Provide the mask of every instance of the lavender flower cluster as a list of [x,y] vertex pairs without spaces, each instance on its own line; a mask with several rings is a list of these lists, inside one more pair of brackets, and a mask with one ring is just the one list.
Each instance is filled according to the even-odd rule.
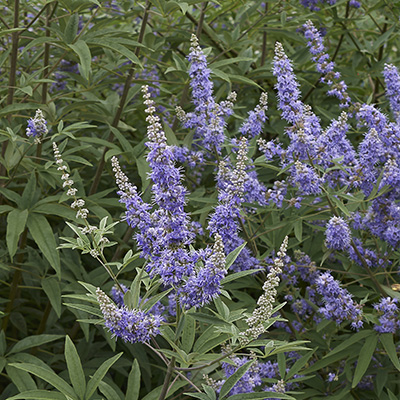
[[[320,5],[325,4],[332,6],[336,4],[337,0],[300,0],[300,3],[305,7],[310,9],[310,11],[320,11]],[[356,0],[349,0],[349,5],[350,7],[359,8],[361,7],[361,2]]]
[[125,218],[129,225],[138,229],[135,237],[142,251],[142,255],[147,261],[146,268],[151,276],[159,275],[166,287],[173,287],[177,296],[184,307],[201,306],[209,302],[219,294],[221,280],[226,274],[225,265],[224,246],[218,231],[214,231],[215,244],[213,249],[208,248],[196,251],[188,247],[194,243],[197,227],[190,219],[184,208],[186,200],[187,191],[181,183],[182,179],[181,170],[175,165],[176,161],[173,150],[167,143],[165,134],[162,130],[159,118],[155,113],[155,105],[146,85],[143,90],[148,115],[147,120],[149,124],[147,133],[148,139],[147,146],[150,150],[147,157],[151,170],[149,176],[153,183],[152,190],[154,203],[158,206],[153,210],[151,205],[144,202],[137,192],[137,188],[131,184],[121,170],[116,156],[112,161],[120,196],[127,209]]
[[33,137],[35,141],[35,143],[40,143],[42,138],[48,133],[47,122],[43,116],[43,112],[39,109],[38,109],[34,117],[29,119],[28,122],[26,130],[26,135],[29,137]]

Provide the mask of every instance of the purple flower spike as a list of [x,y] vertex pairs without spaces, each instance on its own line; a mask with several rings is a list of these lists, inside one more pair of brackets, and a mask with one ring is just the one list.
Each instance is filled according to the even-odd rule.
[[392,299],[389,297],[385,298],[382,298],[380,302],[374,305],[374,309],[377,310],[380,315],[379,320],[379,325],[375,325],[375,330],[380,333],[391,333],[395,334],[398,329],[400,328],[399,311],[397,304],[397,299]]
[[285,53],[281,43],[277,42],[275,46],[275,55],[273,65],[273,73],[277,78],[277,83],[275,87],[278,93],[279,105],[279,109],[282,110],[282,117],[291,123],[295,123],[299,119],[303,112],[303,105],[300,99],[300,94],[299,85],[294,74],[292,64],[290,60]]
[[28,120],[28,125],[26,129],[26,135],[29,137],[34,137],[36,143],[40,143],[42,137],[44,137],[48,132],[47,126],[47,122],[44,117],[42,112],[39,108],[36,112],[35,117]]
[[386,95],[389,100],[392,111],[396,118],[397,122],[400,122],[400,78],[398,69],[394,65],[390,64],[385,64],[383,73],[385,81],[386,87]]
[[332,320],[339,324],[347,320],[352,321],[351,327],[357,330],[363,326],[362,317],[362,313],[361,306],[356,303],[352,300],[352,295],[345,289],[340,287],[340,283],[331,276],[330,272],[326,272],[319,276],[316,281],[317,287],[317,292],[324,297],[323,298],[325,305],[319,309],[319,312],[323,314],[326,319]]
[[329,221],[327,225],[326,234],[326,244],[328,248],[336,250],[343,250],[347,249],[350,245],[351,241],[351,234],[350,229],[347,223],[343,218],[334,216]]
[[321,82],[325,83],[332,88],[328,91],[328,95],[335,96],[341,101],[340,105],[343,109],[349,107],[350,103],[350,98],[347,92],[347,86],[344,81],[339,81],[340,73],[334,71],[335,64],[330,58],[326,51],[323,41],[323,37],[310,20],[303,26],[305,30],[304,36],[309,40],[307,44],[310,49],[310,53],[312,54],[312,60],[317,64],[316,68],[319,73],[321,73]]

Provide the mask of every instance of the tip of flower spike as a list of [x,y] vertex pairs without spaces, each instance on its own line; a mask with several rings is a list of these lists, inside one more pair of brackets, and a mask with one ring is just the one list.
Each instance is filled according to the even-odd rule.
[[197,36],[194,34],[192,34],[191,37],[191,46],[193,47],[197,47],[199,44]]
[[268,102],[268,96],[267,92],[263,92],[260,97],[260,98],[259,102],[261,106],[267,106]]
[[275,45],[275,55],[280,58],[282,58],[286,56],[283,46],[280,42],[276,42]]
[[148,94],[149,88],[149,86],[147,85],[143,85],[141,89],[141,92],[145,94],[144,95]]

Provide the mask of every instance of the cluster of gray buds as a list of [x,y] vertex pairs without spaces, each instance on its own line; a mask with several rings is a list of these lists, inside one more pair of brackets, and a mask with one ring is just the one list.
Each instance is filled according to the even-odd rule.
[[63,160],[60,152],[56,143],[53,141],[53,151],[57,166],[57,170],[62,171],[61,179],[65,182],[63,182],[63,188],[68,188],[67,195],[74,198],[74,202],[70,205],[72,209],[77,209],[76,218],[88,219],[87,218],[89,211],[88,209],[84,208],[85,202],[83,199],[79,199],[75,197],[77,192],[77,189],[73,187],[74,181],[69,177],[68,168],[66,164]]
[[286,236],[277,254],[277,256],[274,260],[274,265],[272,265],[263,286],[263,290],[264,292],[257,301],[258,307],[254,310],[252,314],[246,321],[249,327],[246,331],[241,334],[241,343],[244,344],[251,340],[257,339],[262,334],[266,331],[264,325],[271,317],[273,312],[273,305],[276,299],[277,293],[276,287],[279,285],[280,280],[279,275],[281,274],[284,264],[283,260],[286,255],[288,244],[288,237]]

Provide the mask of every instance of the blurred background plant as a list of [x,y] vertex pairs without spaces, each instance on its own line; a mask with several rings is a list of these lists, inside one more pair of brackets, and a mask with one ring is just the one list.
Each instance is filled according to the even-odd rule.
[[[1,314],[0,355],[0,399],[85,399],[240,398],[273,398],[394,399],[400,396],[398,346],[399,235],[398,176],[398,91],[399,1],[388,1],[149,1],[26,1],[9,0],[0,12],[0,138],[2,147],[0,173],[0,285]],[[157,183],[155,160],[147,159],[149,138],[141,87],[147,85],[166,140],[160,145],[173,153],[171,164],[181,174],[187,192],[184,211],[192,216],[194,237],[184,243],[188,255],[203,250],[194,267],[204,272],[218,233],[223,238],[226,271],[221,272],[222,294],[199,309],[189,309],[191,289],[201,287],[201,274],[174,289],[181,301],[148,265],[157,262],[153,248],[148,259],[138,256],[144,249],[134,232],[140,219],[119,223],[126,208],[118,199],[111,158],[116,157],[120,169],[138,189],[142,203],[155,208],[151,191]],[[133,310],[158,316],[160,334],[150,340],[115,340],[103,322],[115,333],[120,329],[109,323],[105,310],[120,312],[127,305],[127,318],[143,318]],[[253,310],[272,312],[262,329],[276,322],[257,340]],[[288,235],[288,249],[277,265],[273,259]],[[55,163],[52,141],[56,143],[63,163]],[[265,299],[277,297],[276,308],[266,308]],[[73,189],[75,209],[68,204]],[[248,138],[240,152],[240,136]]]

